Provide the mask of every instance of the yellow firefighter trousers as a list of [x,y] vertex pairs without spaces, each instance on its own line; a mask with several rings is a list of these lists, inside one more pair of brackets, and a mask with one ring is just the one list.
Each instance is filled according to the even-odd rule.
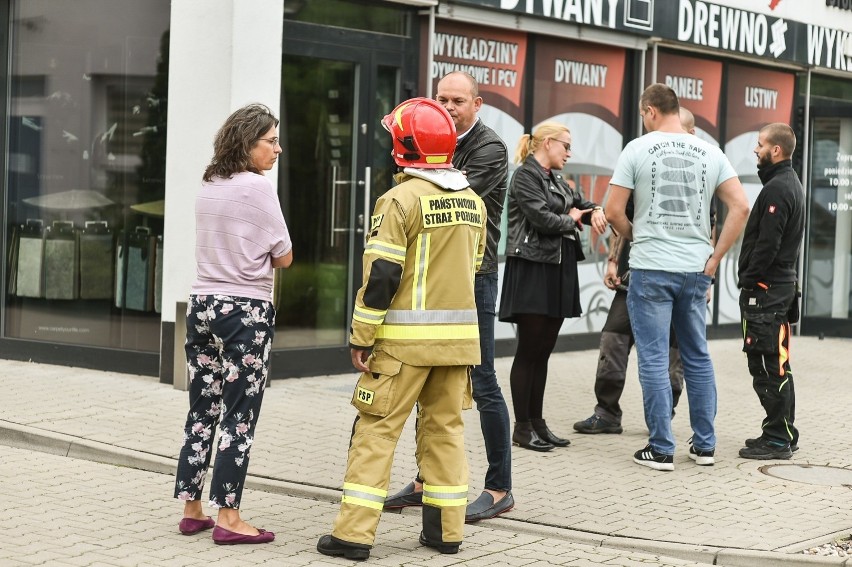
[[423,533],[428,540],[439,543],[458,543],[462,541],[468,489],[468,466],[464,449],[462,409],[470,395],[469,366],[414,367],[394,361],[399,371],[394,376],[376,372],[362,374],[352,402],[360,410],[353,427],[341,508],[334,523],[333,536],[348,542],[372,545],[388,488],[394,453],[402,429],[416,402],[420,404],[419,422],[417,432],[417,462],[424,484],[423,509]]

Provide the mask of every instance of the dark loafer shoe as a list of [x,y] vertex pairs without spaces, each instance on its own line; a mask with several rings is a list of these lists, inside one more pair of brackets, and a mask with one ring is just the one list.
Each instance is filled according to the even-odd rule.
[[490,519],[513,509],[515,503],[511,492],[509,491],[499,501],[495,502],[492,495],[488,492],[484,492],[473,502],[466,507],[465,523],[473,523],[481,520]]
[[322,535],[318,541],[317,546],[317,550],[324,555],[333,556],[341,556],[347,559],[361,561],[369,558],[371,546],[364,544],[360,544],[343,541],[331,535]]
[[419,539],[421,545],[435,549],[444,554],[454,554],[458,553],[460,542],[452,543],[434,542],[427,539],[421,531]]
[[400,509],[413,506],[422,506],[422,492],[415,492],[415,483],[413,481],[399,492],[387,498],[384,503],[384,509]]
[[258,535],[250,535],[240,534],[218,526],[213,529],[212,538],[215,544],[224,545],[249,544],[258,544],[272,542],[275,537],[274,533],[258,528]]
[[215,525],[215,521],[210,517],[205,518],[207,519],[201,520],[190,518],[183,518],[179,524],[179,530],[182,535],[193,535],[202,531],[213,528]]

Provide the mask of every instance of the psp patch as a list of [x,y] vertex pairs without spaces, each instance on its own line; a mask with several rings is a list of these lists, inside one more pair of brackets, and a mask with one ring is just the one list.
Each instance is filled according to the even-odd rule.
[[379,214],[377,215],[372,215],[370,221],[370,232],[372,232],[379,228],[382,223],[385,214]]
[[362,387],[358,385],[356,396],[359,401],[364,404],[368,405],[372,405],[375,398],[375,392]]

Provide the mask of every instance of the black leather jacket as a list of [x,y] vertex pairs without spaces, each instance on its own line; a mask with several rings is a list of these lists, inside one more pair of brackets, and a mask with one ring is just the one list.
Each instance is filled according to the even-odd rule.
[[498,271],[497,248],[500,238],[501,217],[507,188],[508,162],[507,149],[501,138],[490,128],[478,120],[457,145],[452,161],[454,167],[465,174],[471,188],[484,200],[487,212],[487,238],[485,255],[479,273],[490,273]]
[[[508,205],[508,236],[506,254],[538,262],[556,264],[561,263],[561,247],[564,234],[574,238],[578,252],[578,261],[584,259],[579,243],[578,226],[568,213],[571,208],[591,209],[599,205],[583,199],[581,194],[570,189],[560,173],[552,170],[549,176],[533,156],[529,155],[515,172],[510,185]],[[582,216],[583,224],[590,223],[591,212]]]

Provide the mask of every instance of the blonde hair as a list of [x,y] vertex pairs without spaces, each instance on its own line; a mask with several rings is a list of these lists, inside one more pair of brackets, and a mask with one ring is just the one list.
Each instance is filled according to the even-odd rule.
[[532,135],[528,134],[522,135],[516,148],[514,159],[515,163],[523,163],[527,156],[536,151],[541,144],[548,138],[554,138],[563,133],[570,133],[570,129],[562,123],[551,121],[541,123],[533,132]]

